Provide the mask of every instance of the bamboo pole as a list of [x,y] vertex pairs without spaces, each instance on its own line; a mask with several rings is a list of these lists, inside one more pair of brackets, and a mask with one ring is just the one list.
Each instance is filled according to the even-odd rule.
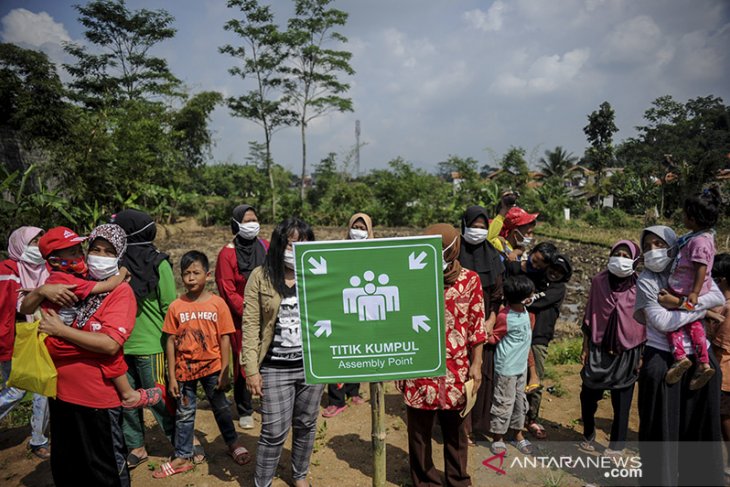
[[372,428],[373,471],[372,487],[384,487],[386,482],[386,440],[385,417],[385,408],[384,385],[382,382],[372,382],[370,385]]

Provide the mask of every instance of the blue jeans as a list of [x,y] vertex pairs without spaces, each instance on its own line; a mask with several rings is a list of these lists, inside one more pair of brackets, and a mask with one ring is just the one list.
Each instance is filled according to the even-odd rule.
[[[49,443],[48,438],[43,434],[47,431],[49,422],[48,401],[46,397],[35,393],[33,397],[31,423],[32,433],[30,444],[31,449],[46,447]],[[0,362],[0,375],[2,379],[1,383],[3,388],[0,392],[0,419],[4,418],[9,412],[21,402],[27,392],[13,387],[5,387],[11,370],[11,361]]]
[[217,389],[219,371],[207,376],[189,381],[179,382],[180,398],[177,403],[177,409],[175,433],[175,457],[189,459],[193,457],[193,438],[197,399],[197,383],[201,384],[212,408],[216,422],[226,444],[230,446],[236,443],[237,435],[232,419],[230,404],[223,391]]

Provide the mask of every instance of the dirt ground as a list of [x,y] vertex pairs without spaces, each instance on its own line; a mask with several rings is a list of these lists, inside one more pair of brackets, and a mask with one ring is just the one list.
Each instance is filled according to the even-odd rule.
[[[360,406],[349,406],[342,414],[328,420],[320,417],[309,479],[314,486],[368,486],[372,483],[371,427],[370,402]],[[253,485],[253,463],[238,467],[226,454],[226,450],[206,401],[202,401],[196,421],[196,432],[207,452],[208,460],[193,471],[162,480],[152,480],[151,470],[171,454],[171,447],[150,415],[147,411],[149,463],[133,470],[132,477],[134,485],[193,486]],[[542,455],[587,455],[576,448],[581,436],[579,394],[580,388],[579,365],[555,365],[551,380],[544,381],[546,387],[559,383],[558,391],[543,393],[542,422],[548,432],[548,441],[534,441]],[[540,468],[514,470],[500,476],[481,463],[491,456],[486,438],[469,449],[469,469],[475,485],[571,485],[604,484],[605,479],[594,469],[581,470]],[[40,461],[29,453],[26,446],[30,432],[28,426],[9,428],[0,422],[0,484],[4,486],[53,486],[49,461]],[[606,258],[607,250],[593,246],[556,242],[574,261],[575,272],[558,331],[563,336],[576,336],[590,277],[599,270]],[[386,385],[387,471],[387,486],[409,486],[405,409],[401,396],[391,384]],[[159,230],[157,244],[160,249],[169,253],[176,268],[180,257],[185,251],[193,249],[204,251],[213,261],[219,249],[231,238],[227,228],[203,228],[188,222]],[[602,400],[597,413],[598,443],[606,446],[612,418],[610,399]],[[291,443],[289,439],[282,455],[274,487],[291,485],[290,449]],[[254,456],[261,422],[260,414],[256,413],[254,430],[242,430],[236,425],[242,443]],[[443,469],[441,435],[436,430],[433,457],[438,468]],[[341,229],[316,228],[317,239],[338,238],[345,232]],[[388,229],[375,235],[380,237],[413,235],[414,229]],[[636,440],[638,419],[634,401],[630,425],[629,441]],[[521,455],[510,445],[506,461]],[[361,388],[364,397],[369,398],[369,387],[364,383]],[[263,226],[261,235],[270,235],[271,227]],[[321,405],[327,406],[325,394]]]

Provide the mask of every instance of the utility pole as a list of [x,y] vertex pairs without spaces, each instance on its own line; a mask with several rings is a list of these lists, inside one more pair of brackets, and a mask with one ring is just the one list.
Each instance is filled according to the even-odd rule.
[[355,126],[356,144],[356,177],[359,177],[360,173],[360,121],[356,120]]

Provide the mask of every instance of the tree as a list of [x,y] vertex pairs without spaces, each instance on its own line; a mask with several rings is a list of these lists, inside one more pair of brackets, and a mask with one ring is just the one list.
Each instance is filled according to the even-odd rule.
[[500,164],[502,168],[505,172],[498,177],[498,183],[505,189],[510,188],[515,191],[522,192],[526,189],[529,178],[529,167],[525,157],[526,152],[524,148],[520,147],[511,147],[503,157]]
[[276,25],[269,6],[262,6],[255,0],[228,0],[228,8],[238,7],[242,15],[242,19],[231,19],[225,24],[224,29],[235,32],[244,41],[244,46],[235,47],[229,44],[221,47],[220,51],[242,61],[242,66],[235,66],[229,70],[230,74],[240,77],[244,82],[249,76],[254,78],[254,88],[241,96],[228,98],[227,103],[233,115],[251,120],[261,126],[264,132],[265,148],[265,164],[271,192],[271,202],[272,220],[276,220],[276,196],[271,148],[272,135],[279,129],[294,123],[296,114],[288,108],[289,96],[283,96],[281,91],[285,82],[284,63],[287,57],[287,52],[284,37]]
[[199,167],[209,158],[213,141],[208,125],[210,115],[217,105],[224,99],[220,93],[208,91],[199,93],[190,98],[182,108],[172,115],[172,128],[175,147],[183,154],[184,161],[189,168]]
[[610,166],[614,159],[613,134],[619,130],[614,122],[615,114],[610,104],[606,100],[599,106],[599,110],[592,112],[588,117],[589,123],[583,129],[588,141],[592,146],[586,150],[585,156],[589,163],[592,169],[596,170],[596,186],[598,194],[601,195],[601,182],[605,168]]
[[75,80],[71,83],[75,99],[90,107],[114,106],[124,100],[158,97],[165,95],[177,95],[180,82],[170,71],[166,60],[149,54],[151,48],[164,40],[174,37],[176,30],[170,26],[175,19],[165,10],[151,10],[143,9],[130,11],[123,0],[95,0],[84,6],[74,6],[80,15],[79,21],[86,29],[84,33],[85,38],[102,52],[92,54],[86,47],[70,43],[65,46],[66,51],[77,59],[76,64],[63,65]]
[[[656,98],[644,115],[646,125],[635,127],[640,135],[629,139],[620,147],[619,155],[637,173],[661,182],[661,205],[664,213],[669,214],[680,205],[686,197],[700,190],[703,185],[713,180],[717,170],[727,166],[727,155],[730,151],[730,109],[721,98],[713,96],[698,97],[681,104],[668,95]],[[676,197],[664,200],[664,194],[670,186]],[[666,177],[669,172],[674,175],[673,182]]]
[[300,192],[300,200],[304,202],[304,185],[307,157],[306,130],[311,121],[334,111],[344,112],[353,110],[352,99],[341,96],[349,89],[349,85],[338,80],[338,74],[353,75],[354,71],[349,63],[352,56],[350,52],[328,48],[329,43],[346,43],[348,38],[332,30],[347,23],[348,13],[327,7],[333,0],[295,0],[295,17],[288,21],[287,41],[290,52],[291,65],[287,66],[287,72],[290,76],[286,91],[297,114],[297,123],[300,128],[302,148],[302,168]]
[[543,171],[547,177],[555,178],[562,181],[571,167],[576,164],[578,158],[571,153],[567,153],[561,146],[556,146],[554,150],[549,150],[545,151],[545,157],[541,158],[539,162],[542,167]]

